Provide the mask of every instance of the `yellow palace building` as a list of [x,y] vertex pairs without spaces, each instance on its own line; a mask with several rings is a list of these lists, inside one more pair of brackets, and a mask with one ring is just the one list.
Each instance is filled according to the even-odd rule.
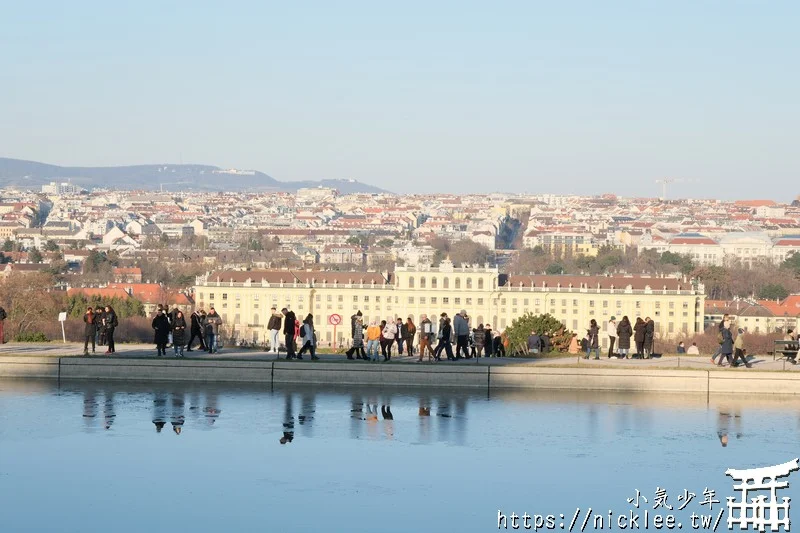
[[481,266],[455,267],[447,260],[437,267],[397,267],[394,273],[269,270],[222,270],[198,277],[194,288],[197,307],[204,309],[214,306],[223,319],[226,336],[260,342],[268,337],[266,327],[272,307],[292,309],[301,321],[308,313],[313,314],[320,345],[329,347],[334,338],[334,328],[329,323],[329,317],[337,313],[343,319],[336,332],[337,343],[348,343],[350,336],[350,316],[360,309],[366,322],[410,317],[418,325],[420,314],[426,314],[434,319],[443,311],[451,316],[463,309],[469,314],[472,327],[490,323],[495,330],[504,330],[516,318],[527,312],[551,314],[572,330],[582,334],[593,317],[603,329],[612,315],[619,320],[626,314],[632,322],[638,317],[652,317],[655,323],[657,340],[703,331],[705,297],[702,284],[696,285],[689,281],[668,277],[534,275],[530,276],[504,276],[495,267]]

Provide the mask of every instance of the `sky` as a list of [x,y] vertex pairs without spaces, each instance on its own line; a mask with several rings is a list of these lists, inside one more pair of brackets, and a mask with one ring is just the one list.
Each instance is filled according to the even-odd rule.
[[85,166],[184,162],[260,170],[280,180],[352,178],[400,193],[447,192],[456,193],[509,192],[659,196],[662,188],[654,180],[672,178],[668,197],[792,199],[800,193],[800,152],[796,143],[800,115],[800,41],[797,37],[800,3],[793,1],[471,1],[207,2],[203,1],[61,2],[0,0],[0,155],[55,164]]

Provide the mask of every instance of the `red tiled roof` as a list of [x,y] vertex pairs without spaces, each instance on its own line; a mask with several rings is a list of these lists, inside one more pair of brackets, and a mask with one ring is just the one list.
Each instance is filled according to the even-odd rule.
[[672,278],[634,277],[628,277],[620,276],[616,277],[596,276],[564,275],[535,275],[531,276],[509,276],[509,282],[515,286],[522,284],[529,287],[533,285],[539,287],[544,286],[554,288],[560,285],[563,289],[572,284],[573,288],[580,288],[582,283],[591,289],[599,286],[603,289],[610,289],[612,285],[617,289],[624,289],[629,285],[636,290],[643,290],[648,285],[653,291],[662,290],[666,286],[666,290],[692,290],[691,283]]
[[388,281],[378,272],[343,272],[321,271],[281,271],[251,270],[249,271],[220,271],[212,272],[207,278],[209,282],[216,282],[218,278],[220,282],[226,282],[243,283],[250,279],[252,283],[260,283],[263,279],[269,283],[278,283],[293,284],[296,276],[300,283],[310,283],[313,279],[316,284],[326,282],[331,284],[335,281],[340,284],[355,283],[371,284],[374,280],[375,285],[385,285]]

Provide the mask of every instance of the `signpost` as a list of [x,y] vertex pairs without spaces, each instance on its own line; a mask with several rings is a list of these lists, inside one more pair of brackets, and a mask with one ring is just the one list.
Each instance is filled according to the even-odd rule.
[[328,318],[328,323],[333,326],[333,346],[336,347],[337,345],[337,336],[336,334],[337,326],[342,323],[342,316],[338,314],[331,314]]
[[65,312],[60,312],[59,315],[58,319],[61,325],[62,333],[62,339],[65,344],[66,342],[65,333],[64,322],[66,321],[67,317],[67,313]]

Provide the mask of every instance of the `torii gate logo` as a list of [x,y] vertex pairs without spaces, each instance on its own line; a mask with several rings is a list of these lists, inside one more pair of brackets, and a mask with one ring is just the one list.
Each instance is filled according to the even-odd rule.
[[[727,497],[727,505],[728,515],[727,524],[729,529],[734,529],[734,525],[739,525],[740,530],[757,530],[764,533],[767,527],[772,531],[779,531],[782,525],[784,531],[790,531],[790,520],[789,516],[790,498],[785,496],[780,503],[777,497],[777,490],[789,487],[788,481],[777,481],[781,478],[788,477],[790,473],[799,469],[798,459],[778,465],[744,470],[728,469],[725,474],[742,483],[734,485],[734,490],[741,491],[741,501],[736,501],[734,497]],[[765,499],[768,492],[769,500]]]

